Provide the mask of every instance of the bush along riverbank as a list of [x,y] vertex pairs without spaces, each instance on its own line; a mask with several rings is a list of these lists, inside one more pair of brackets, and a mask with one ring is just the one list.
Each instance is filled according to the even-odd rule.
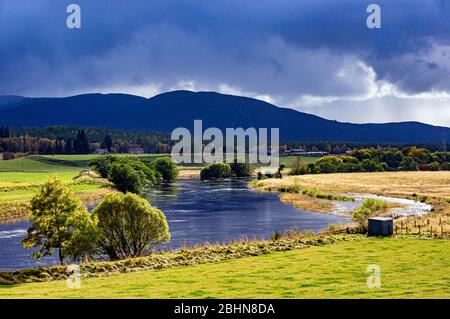
[[[177,252],[171,251],[154,253],[148,256],[115,261],[93,262],[80,262],[80,277],[93,277],[113,274],[152,270],[209,263],[261,255],[270,253],[323,245],[353,240],[359,240],[367,238],[363,235],[353,234],[340,234],[324,233],[315,235],[311,234],[301,234],[294,231],[286,233],[284,237],[275,238],[271,240],[242,240],[223,245],[207,245],[200,247],[184,248]],[[33,269],[0,272],[0,285],[11,285],[23,283],[38,282],[67,279],[71,273],[67,266],[53,266],[51,267],[40,267]],[[349,233],[356,232],[354,228],[348,228]]]

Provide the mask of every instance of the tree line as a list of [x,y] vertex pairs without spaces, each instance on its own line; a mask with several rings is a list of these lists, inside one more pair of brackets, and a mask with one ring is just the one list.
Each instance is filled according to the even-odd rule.
[[363,142],[325,142],[289,142],[280,144],[280,152],[290,149],[302,149],[309,152],[325,152],[336,155],[341,155],[359,149],[370,149],[374,148],[380,151],[386,151],[393,148],[398,149],[415,146],[419,148],[424,148],[434,152],[447,151],[447,143],[417,143],[407,144],[385,143],[381,144],[370,142],[367,143]]
[[66,127],[60,126],[41,128],[32,128],[12,129],[2,126],[0,129],[0,152],[31,154],[43,154],[47,155],[60,154],[86,154],[91,153],[100,148],[106,149],[111,153],[128,153],[131,148],[142,147],[146,153],[170,153],[170,137],[167,133],[151,132],[139,132],[116,130],[111,130],[96,128],[88,128]]
[[427,149],[413,146],[400,149],[396,149],[380,150],[375,148],[371,148],[356,150],[344,156],[335,156],[331,155],[320,158],[316,163],[303,163],[299,157],[291,166],[290,175],[296,175],[322,173],[361,172],[403,171],[431,171],[450,170],[450,152],[432,152]]

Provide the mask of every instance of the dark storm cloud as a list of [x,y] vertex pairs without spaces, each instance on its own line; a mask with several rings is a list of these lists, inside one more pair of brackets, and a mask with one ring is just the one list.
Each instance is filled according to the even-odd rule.
[[[355,96],[367,94],[373,84],[365,81],[373,69],[377,81],[388,81],[405,92],[414,93],[436,90],[450,91],[448,72],[450,53],[450,0],[431,1],[374,1],[382,6],[382,30],[369,30],[366,26],[366,7],[373,1],[300,1],[182,0],[130,1],[108,0],[33,0],[0,0],[0,94],[61,95],[97,89],[153,85],[162,91],[190,81],[199,89],[215,89],[225,86],[232,90],[255,95],[268,95],[283,103],[291,103],[301,95],[322,96]],[[71,3],[80,4],[82,11],[82,27],[79,31],[66,29],[66,6]]]

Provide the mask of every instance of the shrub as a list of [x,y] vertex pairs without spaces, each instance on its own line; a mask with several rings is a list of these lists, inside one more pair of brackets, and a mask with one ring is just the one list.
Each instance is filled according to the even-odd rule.
[[339,171],[339,167],[343,164],[343,160],[336,156],[325,156],[320,159],[316,162],[316,166],[318,167],[320,173],[335,173]]
[[16,158],[16,154],[12,152],[4,152],[3,155],[3,160],[12,160]]
[[430,151],[426,149],[422,148],[418,148],[415,146],[414,146],[410,148],[407,155],[415,160],[415,162],[419,163],[423,163],[426,164],[430,159]]
[[157,159],[153,162],[153,166],[157,172],[161,175],[163,181],[166,182],[171,182],[175,181],[178,175],[178,170],[177,166],[173,160],[171,158],[167,157],[161,157]]
[[277,241],[277,240],[281,239],[282,235],[281,234],[277,229],[272,235],[271,238],[273,241]]
[[102,178],[108,178],[111,172],[112,166],[112,165],[116,160],[118,158],[110,155],[103,155],[105,156],[100,156],[93,159],[89,162],[89,166],[93,168],[93,170],[99,173]]
[[289,175],[301,175],[308,174],[309,168],[308,170],[308,166],[305,162],[301,161],[301,159],[300,157],[296,157],[295,161],[291,164],[290,168]]
[[109,178],[110,180],[115,186],[119,191],[125,193],[130,192],[138,194],[142,193],[144,187],[146,183],[146,178],[144,174],[140,171],[136,171],[133,167],[128,164],[120,163],[113,164]]
[[136,172],[140,172],[144,177],[143,183],[145,186],[152,185],[156,184],[161,177],[160,173],[157,171],[155,169],[152,165],[147,165],[142,161],[138,159],[132,158],[119,158],[117,162],[120,163],[131,166]]
[[302,191],[302,194],[306,195],[310,197],[314,197],[322,199],[340,201],[354,201],[354,198],[341,195],[336,195],[328,193],[325,193],[317,189],[313,188],[307,188]]
[[342,164],[339,168],[339,172],[345,173],[358,172],[363,172],[365,171],[361,164],[359,163],[350,163],[349,162]]
[[387,170],[397,170],[403,158],[403,153],[395,149],[391,150],[389,150],[383,153],[382,156],[382,161],[386,163],[389,169]]
[[353,221],[357,222],[361,226],[367,226],[367,222],[369,217],[373,216],[376,214],[384,212],[387,208],[387,202],[382,200],[370,198],[363,201],[365,202],[360,206],[353,211],[352,216]]
[[370,159],[364,159],[361,163],[362,168],[367,172],[380,172],[384,171],[383,165],[374,160]]
[[428,169],[431,171],[440,171],[441,169],[441,164],[439,162],[435,161],[433,162],[428,165]]
[[232,173],[232,171],[230,165],[225,163],[212,163],[202,169],[200,173],[201,180],[217,179],[231,177]]
[[343,162],[344,163],[358,164],[358,159],[352,156],[340,156],[340,158]]
[[356,150],[351,153],[350,156],[357,158],[359,161],[363,161],[365,159],[375,159],[376,155],[376,150],[374,149],[359,149],[361,150]]
[[262,173],[262,172],[258,172],[257,175],[257,180],[260,180],[268,178]]
[[236,163],[231,163],[230,166],[232,173],[237,177],[243,177],[250,176],[252,172],[252,170],[249,163],[242,163],[234,162]]
[[151,206],[148,201],[134,194],[117,194],[108,194],[92,213],[98,220],[98,230],[99,234],[98,245],[100,252],[107,255],[112,260],[120,259],[128,257],[136,257],[145,255],[151,252],[158,243],[165,242],[170,240],[170,235],[165,215],[159,210]]
[[285,165],[283,164],[281,164],[278,168],[275,174],[275,178],[282,178],[282,172],[285,168]]
[[441,170],[446,171],[450,171],[450,162],[446,162],[442,164],[441,169]]
[[311,174],[316,174],[320,172],[319,168],[313,163],[309,163],[308,166],[308,173]]
[[407,156],[405,157],[404,157],[398,168],[399,171],[418,171],[418,165],[416,161],[412,157],[408,156]]

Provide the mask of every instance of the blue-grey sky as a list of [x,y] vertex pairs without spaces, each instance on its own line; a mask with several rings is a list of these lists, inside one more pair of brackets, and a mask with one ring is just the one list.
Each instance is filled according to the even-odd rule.
[[[259,98],[280,105],[342,121],[374,122],[416,120],[450,127],[450,0],[325,0],[321,1],[281,0],[127,0],[0,0],[0,94],[15,94],[29,96],[63,96],[91,92],[119,92],[150,96],[173,89],[210,90]],[[81,29],[67,29],[66,24],[66,6],[74,2],[81,6]],[[381,6],[382,29],[368,29],[366,6],[375,2]]]

